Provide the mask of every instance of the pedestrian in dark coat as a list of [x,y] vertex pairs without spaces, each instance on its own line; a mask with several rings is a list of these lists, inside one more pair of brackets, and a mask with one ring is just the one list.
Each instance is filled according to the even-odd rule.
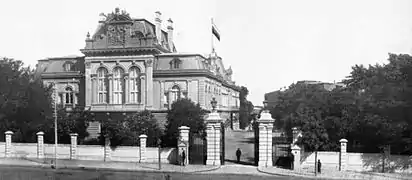
[[317,165],[318,163],[317,167],[318,169],[318,173],[321,173],[321,165],[322,165],[320,160],[319,158]]
[[238,164],[240,161],[241,151],[239,147],[236,152],[237,162]]

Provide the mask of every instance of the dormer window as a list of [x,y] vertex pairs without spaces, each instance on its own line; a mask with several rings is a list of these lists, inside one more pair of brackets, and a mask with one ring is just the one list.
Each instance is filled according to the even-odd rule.
[[182,61],[178,58],[174,58],[174,59],[170,61],[170,69],[180,69]]
[[68,72],[70,71],[74,71],[73,64],[72,62],[65,62],[64,66],[64,70]]

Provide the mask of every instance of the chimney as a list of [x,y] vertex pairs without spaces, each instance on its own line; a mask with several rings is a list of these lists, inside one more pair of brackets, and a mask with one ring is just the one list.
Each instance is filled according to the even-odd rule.
[[162,38],[161,23],[162,21],[161,16],[161,12],[157,11],[155,13],[155,29],[156,27],[155,31],[157,39],[159,44],[162,44]]
[[167,25],[168,33],[168,40],[167,40],[169,45],[170,51],[173,51],[174,47],[173,38],[173,22],[171,18],[169,18],[168,21],[168,27]]

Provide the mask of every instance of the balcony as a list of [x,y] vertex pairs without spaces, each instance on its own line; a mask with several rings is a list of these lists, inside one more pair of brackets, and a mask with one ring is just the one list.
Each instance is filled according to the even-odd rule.
[[138,111],[143,111],[144,109],[144,105],[142,104],[94,104],[92,105],[91,106],[91,111],[102,112],[107,112],[105,111],[114,112],[119,112]]

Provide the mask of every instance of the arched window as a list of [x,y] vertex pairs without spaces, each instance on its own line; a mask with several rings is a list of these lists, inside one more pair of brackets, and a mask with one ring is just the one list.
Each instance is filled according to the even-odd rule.
[[72,100],[74,99],[73,96],[74,96],[73,93],[73,89],[70,87],[66,87],[65,92],[65,104],[73,104],[74,101]]
[[107,103],[108,97],[107,99],[108,93],[107,95],[108,87],[108,83],[107,76],[108,72],[106,68],[105,68],[102,67],[97,70],[98,86],[98,103]]
[[139,75],[140,75],[140,70],[136,67],[132,67],[130,70],[129,74],[130,80],[130,86],[129,84],[130,90],[130,103],[140,103],[141,101],[141,95],[140,91],[141,83]]
[[180,66],[182,62],[179,58],[174,58],[174,59],[170,61],[170,69],[180,69]]
[[116,104],[122,104],[123,102],[123,89],[124,81],[123,77],[124,73],[123,69],[119,67],[115,67],[113,71],[113,103]]
[[181,91],[179,87],[176,85],[172,87],[170,94],[170,102],[173,103],[179,99],[180,99],[181,95]]

